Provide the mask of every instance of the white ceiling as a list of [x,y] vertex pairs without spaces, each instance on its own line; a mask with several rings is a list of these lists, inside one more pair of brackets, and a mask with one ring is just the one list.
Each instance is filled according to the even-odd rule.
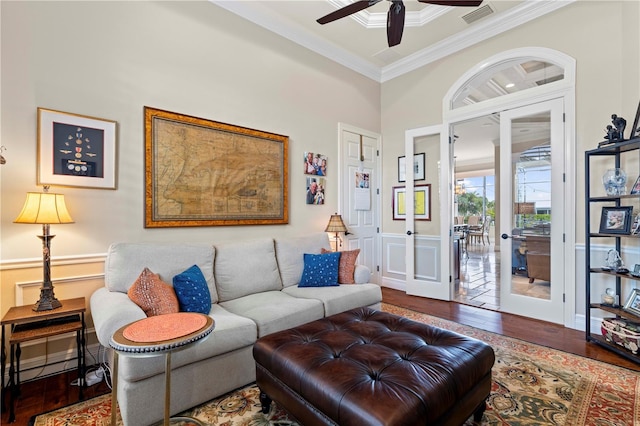
[[[381,83],[442,58],[570,4],[573,0],[485,0],[479,8],[437,6],[410,0],[403,1],[407,10],[402,43],[392,48],[388,47],[386,37],[386,14],[391,2],[383,1],[361,12],[324,25],[317,24],[317,19],[354,1],[348,0],[209,0],[215,4]],[[461,17],[477,10],[487,11],[489,7],[493,12],[469,24]]]
[[[383,1],[361,12],[324,25],[317,24],[317,19],[348,4],[354,0],[208,0],[213,3],[271,31],[381,83],[387,81],[554,11],[571,3],[576,0],[485,0],[479,8],[439,6],[421,3],[416,0],[404,0],[406,12],[405,28],[401,44],[388,48],[386,36],[386,20],[390,2]],[[499,138],[499,119],[485,117],[456,125],[454,131],[458,138],[455,148],[455,154],[460,165],[475,163],[477,167],[489,170],[493,168],[493,157],[487,153],[493,153],[493,148]],[[472,12],[483,12],[479,19],[469,23],[462,17]]]

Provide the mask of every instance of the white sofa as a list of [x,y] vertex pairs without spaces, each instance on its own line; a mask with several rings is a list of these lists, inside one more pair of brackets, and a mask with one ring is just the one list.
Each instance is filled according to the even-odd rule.
[[[171,398],[171,413],[175,414],[255,381],[255,366],[252,354],[252,346],[259,337],[364,305],[379,310],[382,298],[380,286],[368,282],[371,272],[364,266],[356,264],[355,283],[329,287],[297,287],[304,268],[303,253],[319,254],[322,248],[330,249],[327,233],[319,233],[298,238],[266,239],[226,244],[184,243],[117,243],[110,246],[105,265],[105,286],[95,291],[90,300],[92,317],[99,342],[108,349],[111,335],[122,326],[146,317],[142,309],[128,298],[127,291],[146,266],[164,281],[172,284],[172,277],[195,264],[201,269],[209,287],[212,303],[209,315],[215,319],[215,329],[208,338],[172,355]],[[147,425],[162,419],[164,400],[164,357],[137,358],[121,356],[119,360],[118,389],[118,402],[125,425]]]

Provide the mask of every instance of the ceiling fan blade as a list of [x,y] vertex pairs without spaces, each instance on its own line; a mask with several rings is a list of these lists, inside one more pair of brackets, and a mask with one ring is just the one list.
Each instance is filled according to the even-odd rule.
[[447,6],[454,6],[471,7],[475,7],[481,4],[483,0],[418,0],[419,2]]
[[387,30],[388,46],[391,47],[400,44],[402,37],[404,27],[405,15],[405,7],[402,1],[397,1],[393,0],[388,12],[387,21]]
[[325,16],[318,19],[317,20],[318,23],[323,24],[329,23],[365,9],[381,1],[382,0],[366,0],[364,1],[357,1],[333,12],[328,14]]

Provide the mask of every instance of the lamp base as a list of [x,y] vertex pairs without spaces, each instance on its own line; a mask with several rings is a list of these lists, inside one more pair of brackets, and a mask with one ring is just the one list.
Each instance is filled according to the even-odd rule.
[[58,308],[62,306],[61,302],[55,297],[53,290],[53,286],[49,283],[48,287],[46,284],[41,287],[41,291],[40,298],[33,307],[32,310],[37,312],[51,310]]

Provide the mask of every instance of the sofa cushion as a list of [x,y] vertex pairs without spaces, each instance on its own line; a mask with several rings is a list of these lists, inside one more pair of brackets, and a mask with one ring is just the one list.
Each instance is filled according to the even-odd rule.
[[280,291],[270,291],[251,295],[221,303],[222,307],[235,314],[249,318],[257,324],[258,330],[258,337],[300,325],[324,317],[324,309],[322,303],[318,300],[306,299],[293,297]]
[[300,280],[299,287],[313,287],[338,286],[338,266],[341,254],[340,252],[331,252],[323,254],[311,254],[305,253],[303,257],[304,259],[304,267],[302,276]]
[[[356,264],[356,260],[360,252],[360,248],[348,251],[341,251],[341,253],[338,271],[338,283],[343,284],[351,284],[355,283],[354,276]],[[331,251],[322,248],[322,253],[330,253]]]
[[304,267],[303,253],[320,254],[322,248],[330,250],[330,246],[329,239],[326,233],[313,233],[303,237],[276,239],[275,243],[276,249],[276,254],[282,280],[283,287],[296,286],[300,281]]
[[211,307],[211,298],[206,281],[200,269],[197,265],[193,266],[173,277],[173,286],[179,303],[180,311],[185,312],[197,312],[205,314],[209,314]]
[[219,300],[226,301],[242,297],[251,294],[269,291],[277,291],[282,289],[282,284],[275,255],[274,243],[272,239],[261,239],[257,240],[216,245],[215,277]]
[[174,276],[195,264],[200,268],[207,282],[212,303],[216,303],[218,299],[214,281],[213,268],[215,251],[211,244],[201,243],[115,243],[110,246],[105,263],[105,286],[111,291],[117,291],[126,293],[144,267],[147,267],[159,275],[163,281],[171,283]]
[[[227,354],[241,348],[253,345],[257,339],[257,326],[252,320],[231,313],[215,303],[211,310],[210,316],[215,320],[215,326],[213,331],[207,338],[199,340],[196,344],[188,346],[184,350],[176,351],[172,354],[172,367],[174,371],[182,366],[216,356]],[[137,381],[160,374],[164,376],[165,366],[165,357],[161,356],[147,357],[139,357],[121,356],[119,360],[119,376],[128,381]],[[199,379],[206,380],[206,374]]]
[[128,291],[129,298],[135,303],[140,306],[148,317],[179,312],[179,304],[176,295],[172,286],[162,281],[159,276],[145,267],[139,276]]
[[336,287],[303,288],[295,286],[285,288],[282,292],[297,298],[315,299],[321,301],[324,306],[324,316],[329,316],[352,309],[365,306],[373,307],[379,309],[378,305],[382,300],[381,288],[377,284],[367,283],[368,284],[346,285],[340,285]]

